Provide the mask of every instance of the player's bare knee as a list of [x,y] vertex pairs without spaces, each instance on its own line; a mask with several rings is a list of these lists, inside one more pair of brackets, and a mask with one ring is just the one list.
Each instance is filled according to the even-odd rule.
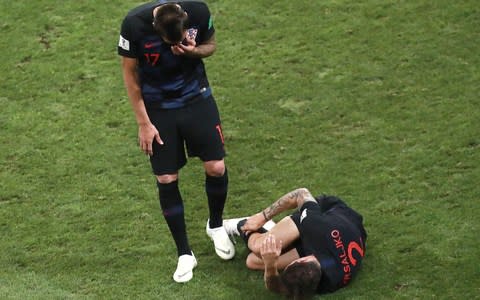
[[167,174],[163,175],[156,175],[157,181],[162,184],[168,184],[177,180],[178,180],[178,174]]
[[252,233],[248,241],[248,247],[253,254],[259,255],[260,253],[260,249],[261,249],[264,238],[263,239],[264,234],[258,233],[254,232],[256,233]]
[[253,270],[255,269],[255,265],[251,258],[251,255],[248,255],[246,260],[246,264],[247,268]]
[[261,258],[252,253],[250,253],[247,257],[246,261],[246,265],[248,269],[255,270],[260,270],[264,269],[264,264]]
[[225,171],[225,165],[223,160],[219,160],[221,161],[209,161],[204,163],[205,173],[206,171],[207,175],[214,177],[220,177],[224,175]]

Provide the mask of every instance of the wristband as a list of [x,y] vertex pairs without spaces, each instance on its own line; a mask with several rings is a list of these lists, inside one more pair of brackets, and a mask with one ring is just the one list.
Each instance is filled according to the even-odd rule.
[[266,215],[264,211],[262,209],[262,213],[264,218],[267,223],[269,220]]

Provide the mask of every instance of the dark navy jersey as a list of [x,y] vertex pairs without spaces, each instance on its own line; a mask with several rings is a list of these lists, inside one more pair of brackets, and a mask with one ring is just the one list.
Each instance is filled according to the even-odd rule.
[[321,265],[322,273],[322,278],[317,290],[319,293],[332,292],[348,284],[358,271],[365,253],[365,243],[367,235],[362,223],[363,219],[362,216],[346,205],[343,201],[336,197],[332,196],[323,196],[316,198],[318,202],[308,201],[302,206],[300,210],[294,213],[291,217],[299,229],[300,235],[300,242],[297,246],[297,250],[301,257],[313,255],[318,259]]
[[171,2],[179,4],[188,15],[189,28],[187,32],[190,38],[195,39],[197,45],[201,44],[213,37],[215,31],[209,10],[205,3],[198,1],[157,1],[144,4],[130,11],[123,20],[118,47],[118,54],[125,57],[138,59],[138,71],[143,99],[147,105],[153,103],[162,108],[176,108],[184,106],[190,101],[200,95],[210,93],[209,85],[202,59],[198,58],[191,58],[181,55],[174,55],[171,50],[171,45],[165,43],[159,35],[153,30],[153,10],[164,3]]

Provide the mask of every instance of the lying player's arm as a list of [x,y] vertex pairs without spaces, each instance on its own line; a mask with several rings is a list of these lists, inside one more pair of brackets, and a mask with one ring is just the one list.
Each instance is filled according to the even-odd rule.
[[271,291],[276,293],[283,294],[287,294],[287,289],[281,279],[277,268],[276,267],[273,267],[269,268],[265,268],[264,279],[266,288]]
[[250,217],[242,228],[246,232],[252,232],[257,230],[261,227],[269,220],[285,211],[290,210],[296,208],[301,208],[306,201],[316,201],[308,189],[304,188],[299,188],[284,195],[277,200],[271,205],[267,208],[256,214]]
[[299,188],[284,195],[267,208],[263,210],[261,214],[263,215],[266,221],[271,219],[275,216],[285,211],[296,208],[300,209],[306,201],[316,201],[308,189],[304,188]]
[[288,290],[281,279],[279,274],[277,265],[279,257],[281,254],[282,242],[276,242],[276,238],[272,235],[268,235],[262,244],[260,251],[261,256],[265,266],[264,273],[264,280],[266,288],[271,291],[277,293],[286,295]]

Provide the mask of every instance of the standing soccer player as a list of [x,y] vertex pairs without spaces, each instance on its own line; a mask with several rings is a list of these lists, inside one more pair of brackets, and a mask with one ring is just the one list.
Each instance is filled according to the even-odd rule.
[[161,210],[175,242],[178,255],[178,264],[172,278],[177,282],[187,282],[193,277],[193,268],[198,264],[187,239],[183,202],[178,185],[179,171],[186,163],[185,146],[189,157],[198,156],[203,162],[205,173],[205,189],[208,200],[209,216],[206,226],[207,235],[213,240],[217,255],[226,260],[233,258],[235,251],[234,247],[222,225],[222,216],[227,195],[228,177],[224,159],[225,153],[219,113],[209,85],[202,59],[213,54],[216,48],[214,29],[209,9],[205,3],[198,1],[155,1],[140,6],[130,11],[123,20],[118,47],[118,53],[122,58],[122,66],[124,82],[138,125],[139,146],[144,153],[149,156],[153,172],[157,180]]

